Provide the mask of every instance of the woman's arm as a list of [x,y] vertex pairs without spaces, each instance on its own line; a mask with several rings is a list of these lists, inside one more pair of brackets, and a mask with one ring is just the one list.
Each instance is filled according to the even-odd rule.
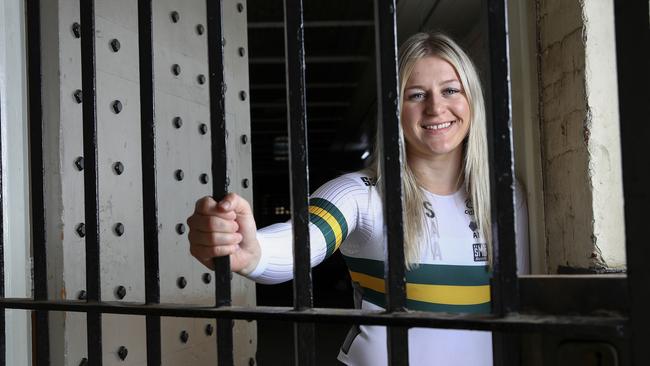
[[[248,203],[242,198],[234,194],[230,194],[218,204],[209,198],[199,200],[195,212],[188,220],[190,231],[190,252],[200,261],[212,269],[212,257],[230,255],[232,270],[261,283],[278,283],[293,279],[292,228],[290,222],[275,224],[260,230],[255,230],[255,222]],[[363,182],[358,174],[348,174],[335,179],[322,186],[311,196],[309,205],[310,219],[309,223],[311,262],[312,266],[319,264],[336,250],[350,233],[356,228],[358,215],[358,202],[361,197],[367,197],[369,189]]]

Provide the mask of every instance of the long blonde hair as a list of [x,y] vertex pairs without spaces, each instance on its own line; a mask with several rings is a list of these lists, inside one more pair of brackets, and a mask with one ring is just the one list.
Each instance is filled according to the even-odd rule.
[[[486,115],[483,92],[477,71],[469,57],[454,41],[444,34],[424,32],[412,35],[400,48],[399,67],[400,97],[404,95],[405,86],[417,61],[428,56],[436,56],[450,63],[458,74],[470,107],[470,124],[468,135],[463,143],[463,162],[464,186],[472,201],[477,227],[488,246],[488,256],[491,262],[491,229],[489,174],[486,128]],[[404,211],[403,216],[405,232],[405,265],[410,269],[418,265],[424,244],[422,237],[424,230],[424,210],[425,194],[418,183],[414,173],[408,164],[401,164],[402,182],[404,193]],[[378,138],[376,142],[373,157],[368,168],[371,174],[376,176],[378,183],[382,176],[380,160],[381,153]],[[402,157],[406,158],[405,142],[400,122],[400,140]],[[378,137],[381,129],[377,127]],[[401,111],[402,97],[399,106]]]

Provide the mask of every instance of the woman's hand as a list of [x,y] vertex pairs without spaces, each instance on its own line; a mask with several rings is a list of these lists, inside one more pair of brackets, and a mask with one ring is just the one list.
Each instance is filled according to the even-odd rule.
[[213,257],[230,256],[231,270],[244,275],[251,273],[259,262],[261,250],[256,235],[256,224],[249,204],[246,200],[234,193],[229,193],[219,203],[210,197],[204,197],[197,201],[193,215],[186,220],[190,229],[188,237],[190,242],[190,252],[193,256],[210,269],[214,269]]

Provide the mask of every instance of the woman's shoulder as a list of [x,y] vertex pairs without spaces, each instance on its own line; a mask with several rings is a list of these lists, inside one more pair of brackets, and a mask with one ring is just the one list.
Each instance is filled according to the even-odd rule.
[[346,173],[332,179],[324,184],[315,191],[314,195],[318,196],[323,195],[330,196],[334,194],[338,196],[343,195],[364,195],[374,190],[376,184],[376,180],[372,175],[365,171],[358,171],[354,172]]
[[370,187],[375,187],[377,183],[377,179],[371,172],[364,170],[359,170],[361,171],[352,172],[344,174],[335,179],[345,182],[361,186]]

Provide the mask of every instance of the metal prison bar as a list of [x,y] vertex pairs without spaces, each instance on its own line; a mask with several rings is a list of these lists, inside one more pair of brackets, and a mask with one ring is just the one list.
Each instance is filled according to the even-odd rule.
[[[31,184],[35,279],[34,299],[4,298],[0,300],[1,308],[36,310],[36,361],[40,366],[49,364],[47,311],[87,312],[89,365],[101,365],[100,317],[102,313],[143,315],[147,317],[147,365],[160,365],[160,316],[218,318],[218,365],[233,365],[232,319],[273,319],[297,322],[296,361],[298,365],[314,365],[313,327],[304,325],[319,322],[371,324],[391,326],[388,341],[389,365],[408,365],[406,329],[412,327],[488,330],[507,333],[535,332],[602,336],[614,339],[631,339],[633,364],[642,365],[646,360],[644,348],[650,338],[650,295],[644,290],[650,279],[644,260],[650,256],[650,249],[641,242],[643,225],[641,221],[648,204],[648,193],[642,189],[649,185],[647,173],[640,173],[642,145],[650,140],[647,124],[633,129],[621,122],[626,206],[626,224],[629,277],[626,287],[629,299],[629,315],[602,316],[542,314],[519,314],[520,307],[545,311],[542,305],[527,303],[522,294],[539,285],[550,285],[546,281],[516,277],[514,257],[512,167],[505,0],[489,0],[490,49],[494,92],[494,139],[493,158],[496,223],[494,227],[494,280],[492,284],[493,315],[457,315],[423,312],[406,312],[402,243],[401,188],[395,166],[400,160],[397,144],[398,101],[395,30],[395,0],[376,0],[376,32],[378,64],[378,105],[383,135],[386,194],[385,207],[389,237],[389,252],[386,266],[387,312],[378,312],[344,309],[312,309],[308,246],[295,245],[295,307],[235,307],[230,305],[230,276],[227,259],[219,259],[216,290],[216,307],[193,307],[159,303],[158,259],[150,250],[157,252],[158,241],[156,229],[157,216],[155,189],[144,192],[145,216],[146,304],[101,301],[99,289],[99,239],[97,207],[96,126],[93,0],[81,1],[84,140],[86,207],[87,297],[85,301],[47,300],[46,263],[43,206],[43,187],[40,29],[39,0],[27,0],[29,77]],[[306,121],[304,85],[304,57],[301,0],[285,0],[288,84],[292,154],[292,209],[294,213],[294,240],[308,242],[306,200],[308,190],[305,135]],[[625,3],[615,0],[621,121],[636,121],[647,115],[648,49],[638,50],[636,39],[648,43],[648,2]],[[225,130],[221,1],[208,1],[208,43],[220,47],[209,47],[210,96],[212,132],[214,195],[219,199],[226,191],[225,162]],[[151,0],[139,0],[141,102],[143,159],[143,185],[155,187],[155,154],[152,45],[151,40]],[[496,336],[495,365],[510,365],[517,360],[500,356],[516,350],[516,344],[506,336]],[[4,352],[5,330],[1,328],[1,348]],[[595,281],[602,285],[612,285],[611,281]],[[614,281],[614,285],[624,288],[622,281]],[[305,349],[312,355],[300,355]],[[548,289],[549,293],[563,286]]]
[[[313,306],[313,295],[312,290],[310,244],[308,198],[309,192],[306,99],[305,62],[303,20],[303,9],[301,0],[284,0],[285,34],[286,85],[288,120],[288,129],[290,149],[289,169],[291,177],[290,181],[293,240],[294,270],[293,298],[295,311],[310,310]],[[315,365],[315,328],[313,323],[294,323],[294,358],[297,365]]]
[[[143,207],[147,207],[147,210],[143,210],[143,235],[145,255],[144,260],[145,272],[145,303],[150,304],[156,304],[160,302],[159,257],[158,216],[156,169],[155,119],[154,80],[154,68],[152,42],[152,0],[138,0],[138,35],[141,119],[141,139],[142,151],[148,153],[142,153],[142,180]],[[148,365],[161,365],[161,322],[159,316],[146,315],[146,354]]]
[[[496,172],[491,177],[491,196],[496,198],[491,206],[494,217],[492,229],[493,235],[493,273],[491,283],[492,312],[502,316],[511,312],[517,312],[519,293],[517,278],[514,221],[514,169],[513,165],[511,107],[507,27],[506,18],[506,1],[491,1],[488,10],[489,44],[490,51],[491,86],[494,97],[492,106],[493,120],[493,142],[491,146],[492,166]],[[519,354],[518,337],[512,334],[494,333],[493,338],[493,357],[496,365],[518,365]]]
[[[81,1],[80,6],[81,44],[81,68],[83,97],[82,110],[83,132],[84,174],[84,204],[86,233],[85,237],[86,259],[86,289],[88,302],[101,302],[100,240],[99,204],[97,153],[96,76],[95,33],[95,10],[94,1]],[[87,340],[88,360],[90,365],[102,365],[102,324],[100,311],[87,312]],[[34,206],[31,211],[38,210]]]
[[[40,48],[41,40],[40,1],[26,1],[27,19],[27,53],[29,74],[28,78],[29,108],[30,174],[31,178],[30,197],[32,204],[31,220],[33,257],[34,300],[47,300],[47,257],[45,235],[44,188],[43,143],[42,134],[42,108],[41,93],[42,89]],[[35,314],[35,351],[37,364],[49,364],[49,335],[48,312],[38,311]]]
[[[378,128],[381,137],[382,155],[380,161],[382,173],[384,219],[386,224],[385,232],[387,236],[387,250],[384,267],[386,290],[386,312],[391,313],[400,313],[406,309],[406,287],[404,261],[404,237],[402,200],[403,196],[401,173],[402,158],[399,137],[399,95],[396,29],[396,12],[395,1],[375,1],[375,44],[377,63],[377,102]],[[388,359],[389,365],[408,365],[408,327],[389,327],[386,334]]]
[[[211,128],[213,193],[216,199],[220,199],[227,193],[228,185],[226,173],[227,158],[226,151],[226,127],[225,94],[223,47],[222,0],[216,1],[206,0],[209,83],[210,127]],[[215,269],[215,307],[231,306],[231,280],[230,262],[228,256],[214,259]],[[230,365],[234,364],[233,353],[233,336],[232,331],[233,319],[220,319],[216,325],[217,331],[218,365]]]

